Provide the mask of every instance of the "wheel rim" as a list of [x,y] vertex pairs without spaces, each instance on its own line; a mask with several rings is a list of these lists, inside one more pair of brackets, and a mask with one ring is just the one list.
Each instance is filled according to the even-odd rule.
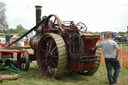
[[24,71],[28,71],[30,64],[29,56],[28,52],[23,52],[25,53],[18,53],[17,58],[18,67],[19,69]]
[[[62,38],[60,38],[62,37],[56,34],[50,33],[45,35],[41,38],[41,39],[39,43],[37,58],[37,61],[39,66],[40,72],[41,74],[50,78],[54,77],[64,72],[65,68],[66,68],[67,58],[67,54],[65,44]],[[62,53],[64,50],[64,53],[60,55],[61,51]],[[61,46],[62,48],[59,47]],[[61,42],[63,43],[60,43]]]

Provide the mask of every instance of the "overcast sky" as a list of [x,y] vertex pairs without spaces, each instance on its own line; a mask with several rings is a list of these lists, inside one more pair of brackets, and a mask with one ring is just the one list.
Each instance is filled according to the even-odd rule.
[[6,4],[6,11],[7,21],[9,25],[9,28],[16,28],[17,25],[21,23],[24,28],[28,29],[32,28],[35,24],[35,5],[39,5],[43,6],[42,11],[42,16],[47,15],[54,14],[58,15],[61,21],[74,21],[75,23],[80,22],[82,22],[86,24],[88,28],[88,31],[94,31],[92,32],[99,31],[97,32],[106,31],[110,31],[117,32],[122,31],[120,32],[125,32],[127,31],[128,19],[128,0],[0,0]]

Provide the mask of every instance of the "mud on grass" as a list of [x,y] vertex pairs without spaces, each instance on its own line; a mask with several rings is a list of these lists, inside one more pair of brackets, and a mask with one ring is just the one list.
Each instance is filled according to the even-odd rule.
[[[64,75],[57,79],[53,78],[54,79],[50,79],[40,75],[38,67],[36,63],[37,62],[35,62],[31,63],[31,65],[29,71],[25,72],[21,72],[23,73],[19,74],[20,78],[19,76],[18,80],[3,80],[2,84],[1,82],[0,85],[108,85],[108,82],[106,70],[105,66],[100,66],[100,67],[96,73],[92,76],[85,76],[81,75],[71,72],[66,72],[65,75]],[[127,85],[128,81],[128,70],[124,69],[121,69],[120,74],[118,80],[118,84],[114,84],[117,85]],[[14,74],[14,73],[6,71],[0,71],[0,74]]]

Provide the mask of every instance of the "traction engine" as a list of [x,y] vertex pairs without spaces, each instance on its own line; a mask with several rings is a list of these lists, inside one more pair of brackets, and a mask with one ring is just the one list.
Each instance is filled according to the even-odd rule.
[[36,21],[37,25],[30,30],[25,34],[19,38],[16,42],[32,31],[35,30],[36,34],[30,39],[30,45],[33,50],[34,50],[34,54],[29,55],[30,61],[34,57],[37,61],[39,68],[40,72],[42,75],[50,78],[58,76],[63,75],[65,71],[70,71],[79,73],[83,75],[90,75],[94,74],[97,70],[100,64],[100,52],[97,52],[100,50],[92,49],[96,46],[96,42],[100,39],[100,36],[98,35],[88,35],[87,32],[87,28],[85,24],[81,22],[80,22],[76,24],[72,21],[61,21],[57,15],[52,14],[48,16],[44,16],[42,19],[40,18],[41,14],[41,6],[36,6]]

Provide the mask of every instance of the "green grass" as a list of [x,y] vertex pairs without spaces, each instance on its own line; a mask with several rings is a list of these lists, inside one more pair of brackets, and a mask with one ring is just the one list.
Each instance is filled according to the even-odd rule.
[[118,44],[120,48],[120,50],[128,51],[128,45],[124,44]]
[[[108,85],[108,82],[106,70],[105,66],[100,66],[100,67],[96,73],[92,76],[87,76],[79,75],[75,73],[70,72],[64,73],[66,74],[62,76],[58,79],[52,78],[54,79],[50,79],[40,75],[38,67],[36,63],[37,62],[33,62],[32,64],[31,62],[31,66],[28,72],[21,72],[23,73],[19,74],[21,76],[17,79],[19,80],[3,80],[3,83],[1,84],[0,85]],[[121,69],[120,74],[118,80],[118,84],[114,84],[117,85],[127,85],[128,83],[128,70],[124,69]],[[6,74],[4,73],[12,74],[13,74],[13,73],[6,71],[0,71],[0,74]]]

